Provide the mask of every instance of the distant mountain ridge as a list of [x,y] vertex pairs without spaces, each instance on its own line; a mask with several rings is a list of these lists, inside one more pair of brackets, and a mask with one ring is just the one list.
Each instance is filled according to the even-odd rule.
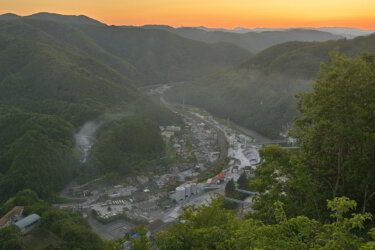
[[375,30],[365,30],[357,28],[345,27],[318,27],[320,28],[310,27],[288,28],[258,28],[250,29],[241,27],[233,28],[235,29],[214,28],[210,28],[202,26],[198,26],[200,27],[190,27],[200,29],[207,31],[218,31],[236,33],[241,33],[256,32],[258,33],[268,31],[285,31],[295,29],[301,29],[314,30],[319,31],[328,32],[335,35],[339,35],[348,38],[354,38],[358,36],[364,36],[369,35],[375,33]]
[[[316,41],[320,41],[337,40],[343,38],[353,38],[358,36],[369,35],[374,31],[363,30],[352,28],[288,28],[284,29],[280,28],[261,28],[249,29],[241,27],[233,29],[198,27],[184,27],[176,28],[166,25],[145,25],[143,26],[119,26],[119,27],[151,29],[159,29],[167,31],[189,39],[209,43],[222,43],[220,42],[230,43],[253,53],[257,53],[274,45],[291,41],[305,41],[309,42]],[[89,17],[82,15],[64,15],[52,13],[43,12],[25,16],[20,16],[15,14],[9,13],[0,16],[0,20],[34,19],[51,21],[63,23],[76,24],[85,24],[99,26],[107,26],[106,24]]]
[[[375,32],[375,30],[365,30],[357,28],[347,27],[301,27],[279,28],[253,28],[237,27],[232,29],[220,28],[213,28],[202,26],[190,26],[174,28],[168,25],[155,25],[151,24],[149,25],[140,26],[138,27],[152,28],[179,29],[195,29],[202,30],[210,32],[217,32],[215,31],[231,33],[242,34],[251,32],[260,33],[267,31],[278,31],[301,30],[313,30],[331,33],[332,34],[341,36],[347,38],[353,38],[359,36],[364,36],[369,35]],[[11,13],[7,13],[0,15],[0,20],[11,20],[23,18],[31,18],[54,21],[59,22],[79,24],[107,25],[109,25],[84,15],[65,15],[54,13],[44,12],[40,12],[31,15],[23,16]],[[131,26],[133,25],[124,25],[127,26]],[[137,28],[138,26],[132,26]]]
[[6,20],[27,19],[35,19],[52,21],[64,23],[79,24],[89,24],[93,25],[106,26],[106,24],[91,18],[84,15],[64,15],[53,13],[43,12],[39,12],[41,13],[36,13],[31,15],[25,16],[20,16],[12,13],[8,13],[3,15],[0,15],[0,20]]
[[23,39],[30,39],[37,42],[43,41],[48,42],[52,40],[59,43],[72,47],[91,56],[115,70],[138,85],[154,84],[172,81],[189,81],[233,66],[251,58],[251,53],[232,44],[224,43],[209,44],[184,38],[178,35],[158,29],[150,29],[128,28],[114,26],[79,24],[42,20],[38,18],[21,18],[9,21],[0,21],[0,33],[16,36]]
[[230,43],[247,50],[253,53],[257,53],[274,45],[291,41],[307,41],[305,42],[336,40],[344,38],[343,36],[333,34],[328,32],[315,30],[303,29],[291,29],[257,32],[252,31],[246,32],[229,32],[225,29],[213,30],[205,30],[200,27],[197,28],[193,27],[187,27],[175,28],[165,25],[147,25],[139,27],[145,29],[162,29],[189,39],[210,43],[218,43],[223,42]]

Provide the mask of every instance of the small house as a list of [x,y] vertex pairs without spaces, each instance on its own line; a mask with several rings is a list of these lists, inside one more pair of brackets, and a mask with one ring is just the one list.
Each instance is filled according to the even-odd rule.
[[41,217],[39,215],[35,214],[32,214],[16,222],[15,225],[16,226],[19,228],[22,234],[26,234],[32,230],[36,227],[40,225],[41,221]]

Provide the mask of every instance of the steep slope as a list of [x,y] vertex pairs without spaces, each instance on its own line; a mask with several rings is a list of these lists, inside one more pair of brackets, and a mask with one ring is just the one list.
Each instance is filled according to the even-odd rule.
[[81,124],[85,121],[94,117],[117,104],[128,103],[135,100],[139,94],[132,84],[114,71],[90,58],[61,47],[54,47],[45,43],[29,42],[15,38],[0,37],[0,99],[1,103],[22,108],[29,111],[58,115],[76,125]]
[[[149,128],[150,122],[157,129],[149,130],[147,136],[151,135],[156,138],[160,138],[159,124],[168,123],[175,118],[173,113],[141,93],[131,82],[116,71],[83,52],[70,47],[37,29],[28,29],[27,25],[20,29],[22,36],[31,35],[32,39],[20,38],[12,36],[7,32],[0,31],[0,103],[5,106],[0,107],[0,191],[0,202],[26,187],[35,191],[44,198],[48,197],[60,189],[74,177],[79,177],[82,171],[77,169],[79,164],[74,142],[73,135],[80,126],[87,121],[95,119],[104,114],[136,114],[132,116],[143,118],[136,124],[140,130]],[[144,140],[140,134],[137,141],[133,141],[131,145],[138,149]],[[135,152],[126,153],[130,158],[133,153],[140,158],[144,152]],[[131,169],[132,165],[128,164],[126,168]],[[163,152],[162,146],[158,152]],[[124,121],[123,126],[128,125]]]
[[23,189],[33,189],[41,195],[45,197],[52,192],[62,188],[67,181],[71,178],[74,170],[75,157],[73,152],[74,142],[72,135],[74,130],[73,126],[59,117],[25,112],[17,109],[0,106],[0,137],[1,141],[0,150],[0,200],[8,197]]
[[140,82],[143,80],[142,76],[135,67],[125,60],[109,53],[99,46],[76,27],[79,26],[42,20],[23,19],[23,20],[8,22],[0,22],[0,33],[3,33],[23,39],[30,40],[37,42],[42,42],[72,49],[92,57],[102,63],[122,74],[126,78],[130,79],[136,83]]
[[230,44],[221,43],[215,44],[208,44],[183,38],[174,34],[160,30],[150,30],[135,28],[105,27],[86,26],[79,26],[80,30],[108,52],[121,58],[126,60],[137,68],[139,72],[146,77],[147,83],[158,83],[170,81],[179,81],[192,80],[239,63],[251,57],[251,53]]
[[259,52],[274,45],[291,41],[320,41],[337,40],[343,38],[342,36],[332,34],[327,32],[308,29],[289,29],[273,31],[254,32],[254,31],[243,33],[239,33],[220,31],[208,31],[198,28],[191,28],[187,27],[181,28],[175,28],[167,26],[148,25],[143,27],[147,29],[162,29],[179,35],[186,38],[209,43],[214,43],[223,42],[230,43],[254,53]]
[[40,39],[51,40],[84,53],[107,65],[137,84],[144,84],[161,83],[171,81],[178,81],[193,80],[240,63],[250,58],[252,54],[245,50],[230,44],[209,44],[188,39],[160,30],[151,30],[135,28],[126,28],[92,25],[70,24],[25,18],[14,21],[0,22],[0,31],[24,39],[40,41]]
[[201,106],[221,117],[231,119],[238,123],[253,129],[259,132],[272,137],[278,137],[280,132],[292,123],[293,117],[297,114],[295,94],[311,90],[311,83],[315,78],[319,70],[320,63],[328,60],[330,52],[336,51],[352,57],[362,52],[375,52],[375,35],[366,37],[361,37],[351,40],[343,40],[323,42],[292,42],[274,46],[258,54],[247,62],[235,68],[215,74],[192,83],[173,88],[168,94],[168,98],[178,102],[190,103]]

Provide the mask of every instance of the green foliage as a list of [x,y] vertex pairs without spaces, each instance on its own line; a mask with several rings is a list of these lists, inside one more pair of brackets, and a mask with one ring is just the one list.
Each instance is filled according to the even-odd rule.
[[243,172],[240,176],[238,180],[237,179],[238,188],[241,189],[246,190],[250,190],[249,180],[248,179],[245,172]]
[[296,128],[293,135],[298,138],[301,148],[301,159],[308,166],[307,170],[311,177],[320,182],[327,183],[318,191],[325,194],[327,198],[346,195],[355,200],[360,204],[362,212],[368,211],[375,212],[375,186],[373,181],[375,177],[374,161],[375,141],[375,125],[373,117],[373,111],[375,107],[375,56],[371,54],[366,54],[360,57],[353,59],[337,55],[332,55],[331,62],[322,66],[321,72],[318,79],[314,85],[314,92],[299,95],[299,107],[302,114],[296,121]]
[[3,174],[0,177],[0,199],[8,198],[16,193],[20,190],[29,188],[34,190],[39,194],[45,197],[62,187],[71,178],[74,167],[74,156],[73,149],[74,145],[72,136],[73,132],[73,128],[70,124],[55,116],[28,113],[15,109],[9,108],[2,106],[0,109],[0,138],[1,142],[0,149],[0,172]]
[[138,116],[130,116],[114,121],[107,125],[99,135],[98,141],[93,147],[90,161],[95,169],[98,169],[100,173],[115,172],[128,175],[152,164],[151,160],[159,159],[165,151],[165,146],[160,134],[157,124]]
[[25,250],[27,249],[25,245],[23,244],[21,236],[19,230],[14,226],[11,226],[0,229],[0,250]]
[[371,236],[372,240],[372,241],[367,242],[364,246],[363,244],[360,249],[363,250],[370,250],[375,249],[375,228],[372,228],[368,234]]
[[233,179],[229,180],[226,184],[225,189],[225,195],[229,197],[233,197],[236,191],[235,189],[236,189],[235,183]]
[[[42,217],[42,227],[52,232],[60,238],[63,241],[51,249],[75,249],[90,250],[117,249],[113,243],[101,240],[94,232],[92,232],[86,220],[82,219],[79,215],[69,212],[50,207],[44,202],[40,200],[35,192],[29,190],[25,190],[20,192],[14,197],[10,199],[1,207],[1,211],[5,213],[14,206],[25,206],[25,214],[36,213]],[[13,246],[18,248],[6,248],[4,249],[30,249],[28,248],[20,248],[18,247],[22,246],[22,241],[15,230],[11,227],[0,230],[0,244],[3,240],[9,247]]]
[[[324,207],[326,200],[339,196],[344,195],[357,202],[358,207],[347,207],[345,211],[338,211],[337,217],[353,208],[363,213],[368,212],[374,213],[375,204],[374,167],[374,122],[372,118],[375,105],[374,100],[375,72],[373,55],[365,55],[355,59],[334,55],[330,63],[323,66],[319,77],[314,86],[314,92],[299,95],[301,116],[296,120],[296,127],[292,134],[297,137],[301,149],[293,151],[288,151],[275,146],[266,147],[259,152],[265,162],[256,168],[256,177],[252,182],[252,188],[261,193],[255,200],[253,217],[268,223],[274,223],[272,205],[275,201],[282,201],[285,205],[285,211],[290,216],[297,216],[304,215],[321,221],[328,220],[329,216]],[[337,204],[330,203],[331,208],[336,209]]]
[[[0,102],[8,107],[0,107],[0,138],[2,142],[0,146],[0,200],[5,199],[26,188],[32,189],[45,198],[59,190],[78,173],[86,174],[84,165],[79,171],[75,171],[78,163],[74,150],[73,135],[76,129],[89,120],[94,120],[106,113],[118,113],[135,114],[152,120],[152,122],[139,121],[136,125],[139,133],[142,129],[150,140],[142,140],[137,144],[134,138],[123,138],[134,140],[128,144],[135,150],[143,150],[144,143],[150,143],[149,149],[160,146],[158,141],[159,133],[155,125],[150,126],[149,122],[163,125],[179,122],[175,115],[161,104],[159,100],[152,100],[135,88],[130,78],[137,78],[133,75],[135,68],[116,56],[111,55],[93,41],[78,28],[71,25],[39,20],[19,20],[12,22],[0,22]],[[154,155],[158,160],[159,155],[147,152],[149,161]],[[120,150],[113,152],[104,152],[112,155],[125,153]],[[110,167],[99,172],[105,174],[112,171]],[[106,146],[116,141],[108,137]],[[127,159],[130,166],[136,159]],[[140,151],[137,157],[147,153]],[[147,164],[140,162],[140,168]],[[119,145],[110,145],[110,147],[115,148]],[[106,160],[104,156],[99,160]],[[121,160],[121,156],[114,156]],[[128,129],[125,133],[131,134]]]
[[274,206],[274,216],[277,222],[282,222],[287,220],[286,215],[284,209],[283,210],[284,204],[282,202],[278,201],[273,204]]
[[308,166],[302,163],[298,156],[298,152],[283,149],[278,146],[269,146],[260,150],[260,154],[264,162],[256,168],[255,177],[252,181],[252,190],[260,192],[260,194],[254,198],[255,202],[253,206],[254,212],[251,216],[254,218],[259,219],[266,223],[275,223],[273,205],[275,202],[280,201],[285,205],[284,209],[289,216],[293,217],[305,215],[317,219],[326,219],[328,215],[325,209],[325,203],[327,198],[325,194],[317,192],[320,188],[322,184],[317,180],[312,179],[308,171]]
[[[315,220],[310,219],[304,216],[300,216],[288,219],[280,202],[275,203],[275,214],[278,222],[272,225],[265,225],[259,221],[251,219],[240,219],[235,217],[233,213],[221,208],[220,201],[215,201],[210,207],[206,206],[195,208],[192,207],[186,208],[180,218],[181,222],[174,225],[169,230],[158,233],[156,237],[156,243],[157,249],[358,249],[362,246],[370,246],[364,239],[356,234],[357,230],[362,230],[364,221],[371,218],[368,216],[364,216],[365,218],[358,220],[361,214],[355,214],[339,223],[335,222],[331,223],[322,224]],[[334,199],[331,203],[337,204],[336,209],[343,211],[354,202],[344,197]]]
[[162,83],[173,81],[184,81],[196,79],[203,76],[226,68],[248,59],[252,55],[248,51],[227,43],[211,44],[190,40],[166,31],[142,29],[131,27],[118,27],[74,24],[73,25],[42,20],[23,19],[18,21],[0,22],[0,32],[23,39],[62,45],[86,55],[107,66],[128,79],[140,85]]
[[0,28],[0,66],[0,99],[3,104],[19,107],[27,111],[57,115],[69,121],[75,125],[80,125],[90,119],[96,118],[102,112],[119,104],[134,101],[139,94],[134,88],[129,81],[111,69],[87,56],[71,49],[62,46],[56,41],[46,41],[40,37],[35,41],[2,36]]
[[147,232],[144,227],[140,226],[136,226],[138,227],[133,228],[131,232],[133,234],[139,234],[139,237],[137,238],[131,239],[132,249],[139,250],[145,250],[150,249],[150,243],[147,237]]

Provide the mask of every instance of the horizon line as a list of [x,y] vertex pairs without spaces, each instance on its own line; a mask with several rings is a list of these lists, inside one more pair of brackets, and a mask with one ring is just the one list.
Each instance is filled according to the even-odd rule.
[[117,27],[126,26],[132,26],[136,27],[149,26],[168,26],[174,28],[198,28],[215,29],[232,30],[241,29],[246,30],[267,29],[310,29],[333,28],[348,28],[366,31],[375,31],[375,28],[371,29],[366,29],[353,26],[300,26],[278,27],[272,26],[266,27],[268,26],[262,27],[260,26],[251,28],[242,26],[237,26],[232,28],[205,26],[207,25],[189,26],[182,26],[167,24],[150,23],[142,24],[110,24],[106,22],[88,15],[84,14],[63,14],[54,12],[42,11],[41,12],[37,12],[27,15],[20,15],[13,12],[8,12],[0,14],[0,16],[5,15],[15,15],[19,17],[29,17],[33,15],[40,14],[52,14],[64,16],[73,16],[77,17],[82,16],[99,22],[104,24],[108,26],[119,26]]

